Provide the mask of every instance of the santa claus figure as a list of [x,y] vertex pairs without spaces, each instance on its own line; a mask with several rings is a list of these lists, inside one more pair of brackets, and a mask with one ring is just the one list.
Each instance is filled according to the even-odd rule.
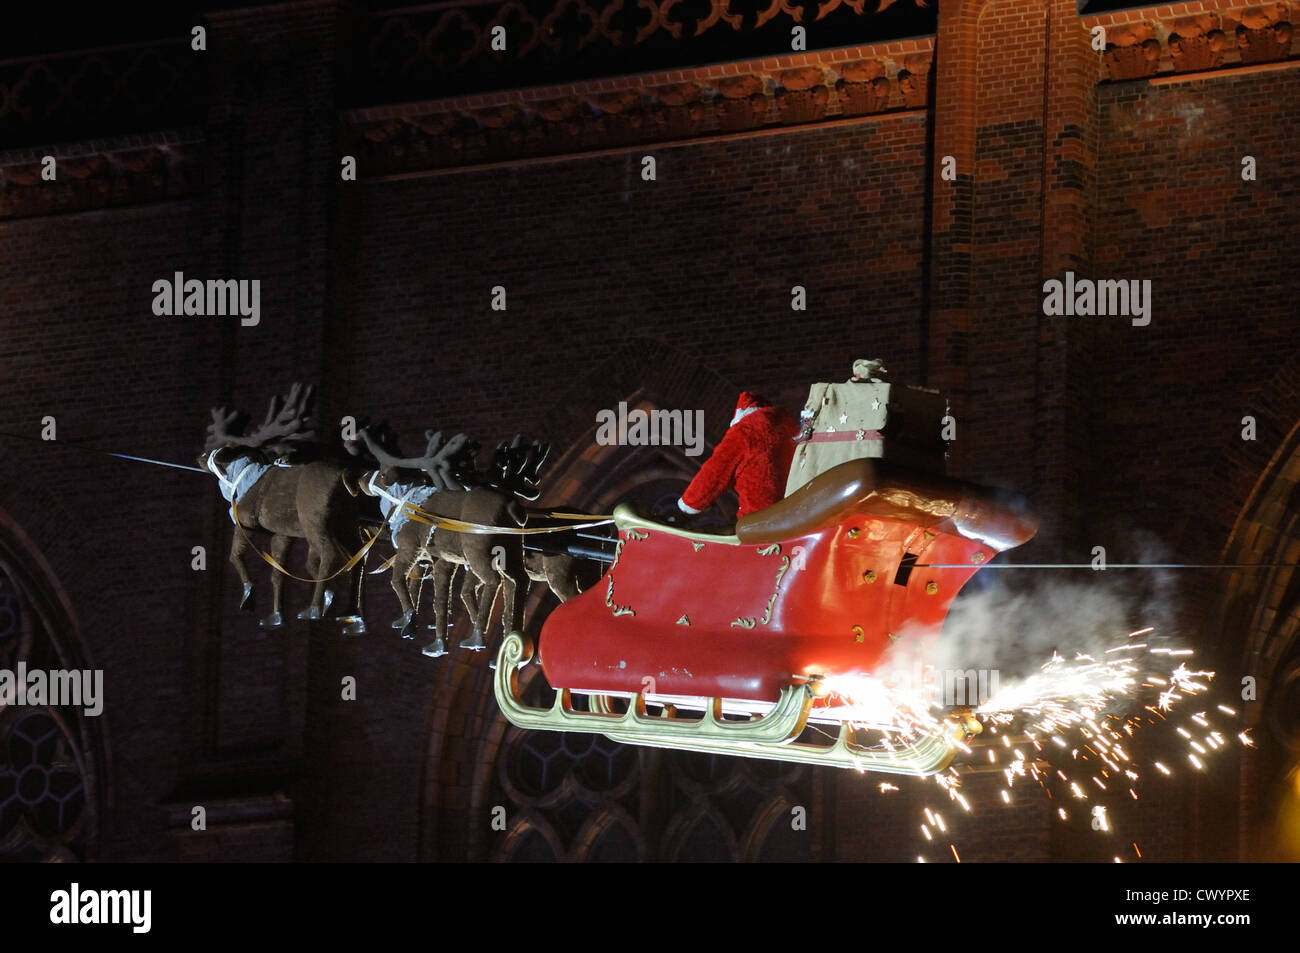
[[686,514],[695,515],[710,507],[734,482],[739,498],[738,518],[770,506],[782,498],[795,448],[793,441],[800,431],[792,415],[748,390],[741,394],[731,423],[724,437],[678,501],[678,507]]

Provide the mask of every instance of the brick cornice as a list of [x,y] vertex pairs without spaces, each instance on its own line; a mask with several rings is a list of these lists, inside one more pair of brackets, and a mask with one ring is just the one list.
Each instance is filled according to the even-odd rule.
[[918,109],[928,107],[933,38],[910,40],[534,88],[462,96],[426,102],[346,111],[342,115],[362,178],[598,151],[626,146],[711,137]]
[[1300,56],[1300,37],[1296,36],[1295,24],[1300,16],[1300,3],[1278,2],[1252,6],[1232,0],[1202,0],[1198,2],[1149,7],[1081,17],[1080,22],[1088,32],[1099,26],[1106,30],[1106,49],[1102,55],[1105,79],[1112,81],[1139,79],[1274,62]]
[[[190,129],[136,136],[124,136],[40,149],[17,150],[0,153],[0,221],[39,216],[137,205],[187,198],[198,190],[202,176],[202,152],[204,137],[200,130]],[[51,181],[41,178],[46,154],[54,157],[55,178]]]

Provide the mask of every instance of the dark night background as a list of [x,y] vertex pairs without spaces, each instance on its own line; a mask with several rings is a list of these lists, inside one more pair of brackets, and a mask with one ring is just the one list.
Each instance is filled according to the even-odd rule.
[[[543,502],[604,512],[618,499],[675,493],[699,463],[674,450],[596,445],[595,412],[618,404],[703,409],[710,446],[722,435],[739,389],[760,388],[797,412],[811,382],[844,379],[854,358],[883,356],[894,380],[942,389],[960,425],[948,473],[1027,494],[1044,518],[1037,538],[1005,562],[1084,562],[1102,544],[1112,560],[1282,565],[1178,572],[1169,628],[1217,672],[1258,746],[1221,755],[1209,773],[1155,786],[1119,816],[1117,844],[1052,820],[1053,804],[1029,791],[1008,811],[992,807],[1001,776],[973,773],[964,783],[985,804],[958,836],[965,860],[1106,860],[1134,840],[1152,860],[1253,860],[1286,857],[1281,825],[1296,823],[1300,709],[1300,429],[1300,261],[1299,3],[1191,2],[1174,7],[1045,0],[772,4],[757,0],[393,4],[310,0],[292,3],[142,3],[37,15],[0,33],[0,429],[0,512],[0,661],[105,670],[105,713],[0,709],[0,858],[115,860],[913,860],[922,782],[885,797],[872,776],[680,754],[512,730],[497,711],[485,654],[428,660],[386,626],[398,609],[384,577],[368,579],[368,637],[298,621],[271,635],[237,612],[228,513],[210,478],[76,451],[74,443],[189,464],[201,448],[210,407],[227,404],[255,412],[293,379],[318,383],[320,421],[351,414],[390,419],[412,449],[426,427],[469,431],[487,445],[518,432],[554,443]],[[1042,315],[1042,281],[1065,274],[1152,281],[1153,321]],[[262,321],[152,315],[152,283],[179,270],[188,277],[260,279]],[[49,795],[29,806],[5,795],[22,769],[45,772]],[[486,49],[484,28],[500,21],[517,43],[504,55]],[[808,53],[788,51],[794,10],[808,29]],[[528,614],[534,628],[554,601],[535,589]],[[787,831],[791,804],[808,806],[808,831]],[[807,287],[809,311],[790,312],[793,284]],[[58,443],[38,441],[44,416],[57,418]],[[1257,678],[1258,700],[1240,702],[1241,677]],[[358,701],[338,700],[345,675],[357,677]],[[488,307],[494,285],[508,289],[508,311]],[[193,546],[207,547],[208,571],[190,570]],[[340,179],[340,157],[357,158],[357,181]],[[41,180],[42,156],[57,156],[58,179]],[[642,156],[656,157],[657,181],[640,180]],[[191,830],[193,806],[207,808],[208,830]],[[206,27],[206,51],[190,49],[193,25]],[[289,584],[290,611],[306,602],[306,587]],[[496,805],[511,818],[505,833],[489,826]],[[1245,155],[1257,159],[1257,180],[1240,178]],[[939,177],[942,157],[955,158],[956,181]]]

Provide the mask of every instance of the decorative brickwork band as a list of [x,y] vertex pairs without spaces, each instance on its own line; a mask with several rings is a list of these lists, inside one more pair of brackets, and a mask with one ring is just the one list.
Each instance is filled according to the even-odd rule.
[[141,132],[192,124],[203,116],[205,93],[202,58],[194,56],[186,39],[152,44],[0,63],[0,147],[10,149],[38,142],[55,142]]
[[[641,72],[785,53],[798,49],[812,51],[935,33],[937,6],[930,0],[566,0],[506,0],[502,2],[427,6],[381,11],[370,18],[360,36],[356,60],[362,69],[360,102],[401,101]],[[804,32],[804,47],[792,47],[792,31],[799,26]]]
[[[1294,23],[1300,12],[1300,5],[1276,3],[1221,12],[1207,8],[1218,6],[1208,2],[1171,8],[1162,7],[1082,18],[1085,29],[1102,26],[1106,29],[1106,48],[1103,56],[1108,80],[1119,81],[1280,61],[1296,55]],[[1160,16],[1162,10],[1188,14],[1179,16]]]
[[46,166],[40,155],[32,152],[0,154],[0,221],[57,213],[128,206],[185,198],[196,193],[202,178],[202,140],[196,134],[139,136],[88,144],[74,148],[52,150],[57,174],[51,182],[41,176]]
[[460,98],[387,109],[354,110],[343,117],[351,126],[362,177],[449,168],[523,158],[580,153],[635,144],[670,141],[872,115],[927,106],[932,40],[922,40],[658,74],[619,81],[605,80],[575,85]]

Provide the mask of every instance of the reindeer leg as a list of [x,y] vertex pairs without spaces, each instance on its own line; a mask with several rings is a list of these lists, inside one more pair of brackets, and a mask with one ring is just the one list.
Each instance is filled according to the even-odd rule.
[[354,614],[364,621],[364,607],[363,609],[365,573],[369,557],[368,551],[351,571],[351,589],[354,601]]
[[435,623],[435,640],[421,650],[423,655],[436,658],[448,654],[445,640],[452,582],[457,565],[446,560],[439,560],[433,567]]
[[238,607],[240,611],[252,612],[255,608],[255,598],[253,584],[243,560],[243,556],[249,546],[246,534],[236,527],[234,531],[229,559],[236,569],[242,583],[242,596]]
[[[392,582],[403,609],[403,615],[392,623],[393,627],[401,629],[403,638],[413,638],[419,612],[419,606],[424,583],[431,573],[434,557],[427,548],[432,536],[432,528],[425,534],[408,523],[400,534],[393,538],[397,553]],[[396,564],[405,562],[406,567],[399,575]]]
[[486,635],[489,631],[491,618],[498,598],[502,590],[500,578],[486,584],[480,584],[477,588],[478,602],[478,614],[475,626],[475,633],[479,635],[477,641],[483,647],[472,650],[477,651],[485,650],[487,646]]
[[[321,582],[316,584],[311,604],[296,615],[299,620],[320,620],[323,616],[323,611],[321,607],[321,601],[325,583]],[[309,548],[307,562],[307,569],[309,578],[322,578],[321,567],[323,562],[317,550],[317,546],[309,541]]]
[[391,624],[393,628],[400,629],[402,638],[407,639],[414,638],[414,625],[415,609],[411,591],[412,580],[408,577],[412,569],[416,565],[417,549],[399,544],[395,560],[391,568],[390,583],[398,598],[403,614]]
[[546,555],[543,562],[547,584],[562,604],[580,594],[577,579],[577,560],[569,554]]
[[[357,636],[366,634],[366,627],[364,619],[360,613],[360,585],[358,577],[361,568],[359,563],[350,570],[348,575],[349,595],[348,607],[345,614],[339,617],[338,621],[343,627],[342,634],[346,636]],[[340,561],[343,565],[360,550],[362,544],[359,530],[354,525],[344,534],[339,545]]]
[[[500,572],[500,587],[503,594],[503,608],[502,621],[503,633],[522,632],[523,626],[522,615],[529,582],[524,563],[522,544],[515,539],[506,548],[505,566]],[[489,669],[495,669],[495,653],[490,653]]]
[[[284,582],[284,575],[272,567],[271,574],[273,597],[273,610],[270,614],[259,621],[259,626],[265,628],[277,628],[283,625],[282,608],[282,593]],[[270,554],[279,564],[283,566],[292,542],[292,537],[277,534],[272,537]]]
[[473,630],[469,637],[459,643],[459,647],[473,651],[483,651],[486,647],[483,635],[499,586],[500,575],[492,566],[492,561],[486,546],[466,553],[468,568],[465,583],[462,587],[462,598],[473,625]]
[[505,548],[506,553],[505,566],[500,571],[500,577],[504,598],[502,621],[503,633],[523,631],[523,608],[528,589],[528,580],[523,559],[522,544],[517,536]]

